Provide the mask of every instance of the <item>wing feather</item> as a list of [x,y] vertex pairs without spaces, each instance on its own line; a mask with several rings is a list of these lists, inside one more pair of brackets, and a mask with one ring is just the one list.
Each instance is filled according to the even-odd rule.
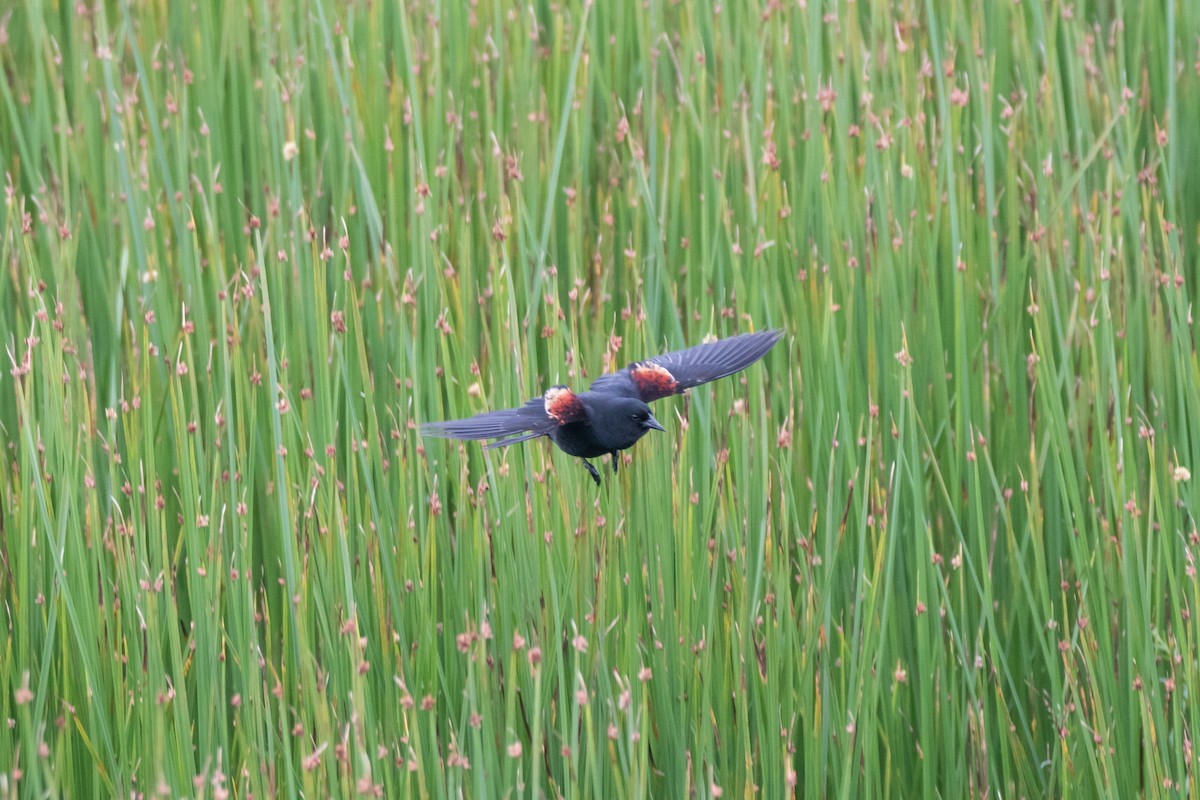
[[544,435],[554,426],[554,422],[546,412],[544,399],[538,396],[519,407],[484,413],[469,418],[425,423],[420,426],[421,432],[424,436],[468,440],[474,440],[507,437],[529,432],[528,436],[522,436],[493,443],[492,447],[503,446]]
[[502,447],[546,435],[556,426],[584,420],[588,416],[583,403],[569,388],[560,385],[551,388],[541,397],[531,399],[523,406],[480,414],[469,418],[421,424],[421,433],[426,436],[467,440],[498,438],[502,440],[488,444],[486,448]]
[[646,403],[681,392],[689,388],[733,375],[762,358],[783,336],[783,330],[768,330],[731,337],[652,357],[629,365],[621,371],[600,376],[589,388],[593,391],[617,392],[639,397]]

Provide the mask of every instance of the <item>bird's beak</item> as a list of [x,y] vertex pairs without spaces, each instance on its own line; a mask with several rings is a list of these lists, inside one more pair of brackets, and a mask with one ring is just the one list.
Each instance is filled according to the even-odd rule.
[[651,415],[643,424],[646,429],[653,429],[666,432],[662,425]]

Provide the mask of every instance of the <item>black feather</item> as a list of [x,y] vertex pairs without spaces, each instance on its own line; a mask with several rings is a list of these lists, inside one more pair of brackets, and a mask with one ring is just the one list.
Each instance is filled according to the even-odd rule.
[[543,398],[530,399],[524,406],[483,413],[469,418],[437,422],[431,422],[421,425],[421,433],[426,436],[471,440],[507,437],[529,431],[534,431],[530,435],[494,443],[490,446],[503,446],[543,435],[553,426],[553,422],[545,411]]
[[[783,330],[767,330],[710,342],[648,358],[642,361],[632,363],[622,370],[600,376],[590,387],[590,391],[613,392],[640,397],[647,402],[735,374],[762,358],[783,336]],[[631,375],[632,371],[647,365],[656,365],[667,370],[676,383],[675,391],[662,394],[645,395]]]

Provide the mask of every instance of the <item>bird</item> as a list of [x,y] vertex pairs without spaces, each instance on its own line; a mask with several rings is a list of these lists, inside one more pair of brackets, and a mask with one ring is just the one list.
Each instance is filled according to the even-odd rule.
[[419,427],[424,436],[464,440],[500,439],[485,445],[485,449],[503,447],[546,436],[567,454],[580,459],[597,485],[601,484],[600,473],[589,459],[611,456],[613,473],[617,472],[619,452],[628,449],[651,430],[665,431],[650,411],[649,403],[737,373],[763,358],[784,335],[783,330],[773,329],[725,338],[629,363],[624,369],[599,376],[586,391],[577,393],[564,385],[555,385],[522,406],[483,413],[467,418],[425,423]]

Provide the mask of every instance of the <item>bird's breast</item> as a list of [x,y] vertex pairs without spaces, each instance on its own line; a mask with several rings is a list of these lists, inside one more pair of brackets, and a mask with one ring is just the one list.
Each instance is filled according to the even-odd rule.
[[598,438],[594,429],[590,423],[583,422],[561,425],[550,431],[550,437],[563,451],[573,456],[585,458],[592,458],[601,456],[610,452]]
[[549,433],[550,437],[562,450],[570,455],[585,458],[594,458],[625,449],[633,445],[641,436],[631,437],[624,431],[609,431],[591,422],[582,422],[558,426]]

